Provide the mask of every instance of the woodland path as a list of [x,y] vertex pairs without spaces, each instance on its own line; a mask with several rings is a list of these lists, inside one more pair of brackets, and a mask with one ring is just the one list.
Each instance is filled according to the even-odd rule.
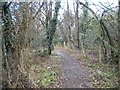
[[72,56],[63,51],[62,51],[55,49],[56,54],[60,56],[61,56],[61,61],[62,59],[61,66],[64,71],[63,75],[61,76],[63,77],[62,84],[63,88],[89,88],[93,87],[90,83],[91,79],[90,77],[91,73],[90,75],[90,70],[84,66],[80,63],[78,63],[78,61]]

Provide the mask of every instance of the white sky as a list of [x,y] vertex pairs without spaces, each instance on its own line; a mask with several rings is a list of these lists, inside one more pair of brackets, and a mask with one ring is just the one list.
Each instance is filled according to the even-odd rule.
[[[106,6],[110,5],[111,7],[114,7],[118,5],[118,0],[86,0],[87,1],[89,2],[89,4],[95,3],[94,4],[99,5],[101,6],[99,2],[100,2]],[[60,10],[60,13],[63,13],[64,11],[63,9],[65,9],[66,10],[67,9],[67,3],[66,2],[67,2],[67,0],[61,0],[61,5],[63,9]],[[75,2],[76,0],[68,0],[71,9],[73,9],[73,2]],[[92,10],[96,12],[98,10],[96,8],[94,5],[91,5],[89,6]],[[85,0],[78,0],[82,2],[85,2]],[[100,8],[98,7],[100,9]],[[113,3],[113,4],[112,3]],[[112,5],[111,5],[112,4]],[[103,7],[103,6],[102,6]]]

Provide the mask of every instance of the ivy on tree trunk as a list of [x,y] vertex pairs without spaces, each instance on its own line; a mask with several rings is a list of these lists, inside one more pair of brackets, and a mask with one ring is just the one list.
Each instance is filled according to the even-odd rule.
[[[52,52],[53,44],[52,46],[53,42],[52,44],[54,34],[56,30],[57,21],[58,13],[58,12],[60,8],[60,2],[56,2],[55,5],[55,11],[52,19],[52,14],[51,16],[52,12],[47,13],[46,18],[46,30],[47,34],[48,46],[48,54],[51,55],[51,50]],[[50,11],[50,10],[49,9],[49,11]]]

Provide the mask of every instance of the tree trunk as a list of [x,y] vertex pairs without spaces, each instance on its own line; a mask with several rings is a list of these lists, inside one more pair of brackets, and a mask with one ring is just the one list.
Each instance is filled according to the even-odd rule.
[[[52,48],[53,46],[53,42],[52,44],[54,34],[56,30],[57,21],[58,13],[58,12],[60,8],[60,2],[56,2],[55,5],[55,11],[52,19],[52,2],[50,3],[51,7],[50,5],[50,10],[46,11],[46,30],[47,34],[48,46],[48,54],[51,55]],[[47,4],[46,2],[46,6],[47,8]]]
[[[117,64],[118,62],[116,58],[117,55],[116,54],[118,53],[114,49],[115,46],[114,46],[114,42],[113,41],[106,26],[105,26],[105,23],[102,20],[100,20],[100,24],[104,35],[106,35],[108,37],[108,40],[109,40],[109,45],[110,45],[110,48],[111,50],[110,51],[111,51],[111,61],[108,62],[111,62],[112,64]],[[105,52],[106,55],[105,55],[105,58],[107,60],[107,57],[109,57],[107,56],[107,50]],[[104,46],[105,49],[107,48]],[[103,38],[104,38],[104,37]],[[105,39],[104,39],[105,40]]]
[[102,41],[105,40],[105,33],[104,28],[102,24],[100,24],[101,28],[101,37],[104,39],[102,40],[101,39],[102,45],[101,44],[102,50],[102,54],[103,58],[102,56],[102,61],[105,61],[102,63],[106,63],[107,59],[107,49],[105,43],[106,42]]
[[76,18],[75,26],[77,29],[77,44],[79,50],[80,48],[80,40],[79,36],[80,32],[79,27],[79,23],[78,10],[79,4],[77,0],[76,5],[77,3],[76,8],[76,16],[75,14]]
[[119,9],[118,10],[118,36],[119,34],[118,39],[118,52],[119,58],[118,56],[119,62],[119,70],[118,68],[119,72],[118,78],[119,78],[118,82],[119,86],[118,86],[120,89],[120,0],[118,2]]
[[10,87],[10,80],[11,82],[10,77],[10,63],[8,62],[10,62],[9,58],[11,46],[12,45],[10,41],[11,36],[10,29],[10,18],[9,20],[10,16],[9,18],[10,13],[9,12],[9,8],[7,4],[8,3],[3,3],[2,10],[2,20],[4,24],[2,28],[3,28],[2,32],[3,30],[2,41],[2,45],[3,57],[2,61],[3,71],[4,72],[3,75],[3,81],[2,79],[3,83],[3,87]]
[[72,47],[72,36],[71,33],[72,35],[71,30],[70,17],[70,16],[69,12],[70,14],[69,8],[69,4],[67,0],[67,10],[68,22],[69,20],[68,25],[68,44],[71,49]]
[[19,39],[24,38],[24,34],[23,33],[23,38],[20,33],[18,38],[17,36],[17,40],[13,37],[11,36],[15,33],[13,33],[14,31],[12,30],[14,30],[11,26],[12,24],[11,15],[9,7],[10,4],[6,3],[5,2],[2,8],[2,20],[4,24],[3,27],[2,43],[3,59],[3,81],[2,79],[3,83],[3,88],[10,88],[14,87],[15,88],[19,87],[23,87],[22,80],[23,80],[23,76],[24,76],[22,72],[20,71],[21,67],[20,59],[20,55],[22,47],[22,45],[25,43],[21,41],[21,42],[18,41]]

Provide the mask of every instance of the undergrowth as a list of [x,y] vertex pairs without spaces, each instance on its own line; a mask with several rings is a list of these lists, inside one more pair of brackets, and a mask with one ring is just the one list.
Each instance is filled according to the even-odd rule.
[[34,78],[35,78],[34,82],[38,85],[38,87],[42,86],[45,87],[51,86],[50,85],[55,83],[54,78],[55,80],[57,71],[48,71],[44,69],[46,68],[43,68],[37,65],[33,65],[32,68],[34,70],[35,74]]
[[90,67],[90,68],[95,70],[93,70],[94,76],[94,78],[93,85],[98,88],[116,88],[118,85],[117,81],[118,83],[118,69],[115,67],[111,65],[101,64],[97,63],[91,64],[93,63],[88,63],[88,67]]
[[[36,60],[32,62],[35,62],[31,64],[30,76],[30,80],[33,88],[38,88],[42,87],[47,88],[52,88],[59,87],[59,83],[58,85],[59,80],[58,73],[60,73],[59,68],[59,60],[60,56],[55,55],[51,55],[51,56],[48,57],[50,58],[46,57],[36,57]],[[52,53],[54,53],[53,51]]]

